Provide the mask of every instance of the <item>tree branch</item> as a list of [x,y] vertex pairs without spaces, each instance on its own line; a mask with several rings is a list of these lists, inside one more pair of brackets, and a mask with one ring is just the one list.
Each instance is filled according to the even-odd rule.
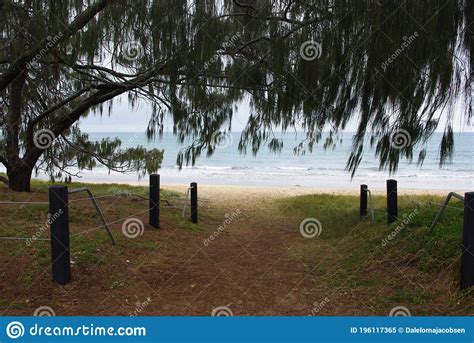
[[[96,88],[99,89],[93,94],[86,98],[67,114],[58,119],[54,125],[52,131],[55,138],[59,136],[72,125],[85,113],[92,107],[96,105],[104,102],[133,89],[146,86],[154,76],[160,69],[153,70],[131,80],[120,83],[113,83]],[[32,137],[27,137],[26,146],[26,151],[22,161],[28,165],[34,165],[42,154],[43,150],[35,146]]]
[[103,157],[96,153],[92,151],[86,150],[70,141],[63,135],[61,135],[61,137],[70,147],[79,152],[88,155],[92,156],[94,158],[100,163],[108,168],[109,170],[124,173],[133,171],[133,169],[126,169],[126,166],[117,166],[110,163],[109,162],[107,158]]
[[84,65],[74,64],[72,65],[65,63],[74,70],[91,70],[102,71],[110,74],[113,76],[124,79],[124,78],[128,78],[137,77],[143,74],[143,72],[138,73],[134,74],[129,74],[118,72],[112,69],[101,66],[93,65]]
[[52,106],[38,116],[32,120],[30,122],[27,131],[31,131],[35,125],[41,121],[41,120],[57,110],[62,107],[66,105],[70,102],[84,94],[92,89],[91,87],[87,87],[85,88],[80,90],[69,97],[58,103]]
[[[26,65],[38,54],[44,49],[47,49],[51,41],[45,38],[37,44],[31,49],[14,61],[4,73],[0,76],[0,91],[3,91],[15,78],[26,70]],[[100,0],[91,5],[74,19],[64,30],[57,32],[54,36],[59,36],[58,43],[67,40],[75,33],[81,29],[93,19],[95,15],[101,11],[110,3],[117,0]]]

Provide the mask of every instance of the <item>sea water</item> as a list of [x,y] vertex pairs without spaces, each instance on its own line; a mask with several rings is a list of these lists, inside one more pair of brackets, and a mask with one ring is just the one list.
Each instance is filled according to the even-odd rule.
[[[192,181],[204,184],[221,185],[266,186],[296,186],[329,189],[355,189],[362,183],[367,183],[373,188],[384,188],[386,178],[396,178],[399,182],[399,187],[409,189],[474,191],[474,133],[455,133],[454,139],[455,145],[454,155],[451,161],[440,168],[439,161],[439,145],[443,134],[435,133],[425,146],[427,153],[423,165],[416,164],[417,151],[414,161],[401,160],[398,170],[390,175],[388,171],[379,168],[379,161],[375,156],[375,151],[370,149],[368,144],[362,161],[354,176],[345,168],[351,149],[353,133],[342,133],[342,142],[335,147],[325,150],[321,144],[315,145],[313,152],[295,156],[294,147],[305,138],[303,133],[278,133],[274,136],[283,141],[283,149],[277,155],[264,146],[255,157],[252,153],[242,154],[237,150],[241,133],[233,133],[224,139],[211,157],[207,157],[205,152],[197,160],[195,165],[185,165],[180,169],[176,162],[178,152],[188,146],[191,142],[180,143],[172,133],[164,133],[162,138],[149,142],[144,133],[90,133],[90,140],[99,140],[106,137],[114,138],[118,137],[122,142],[123,147],[131,147],[141,145],[147,148],[158,148],[164,150],[164,158],[160,172],[163,183],[176,184],[187,184]],[[140,179],[137,174],[119,174],[100,167],[90,172],[83,172],[83,181],[106,181],[146,183],[146,179]]]

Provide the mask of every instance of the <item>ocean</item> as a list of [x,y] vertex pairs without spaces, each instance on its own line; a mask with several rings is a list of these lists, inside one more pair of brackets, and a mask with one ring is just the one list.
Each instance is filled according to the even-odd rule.
[[[294,155],[294,147],[305,138],[303,133],[276,133],[275,136],[283,140],[283,150],[278,154],[269,151],[268,147],[262,147],[256,157],[251,154],[239,154],[238,147],[240,133],[233,133],[225,137],[213,155],[207,158],[204,152],[194,166],[185,166],[180,170],[176,164],[176,159],[179,151],[188,145],[180,144],[172,133],[164,133],[162,138],[149,142],[144,133],[89,133],[90,140],[100,140],[106,137],[121,139],[123,147],[132,147],[140,145],[150,148],[164,149],[164,159],[159,173],[163,184],[187,184],[194,182],[211,185],[227,185],[281,187],[295,186],[312,188],[346,190],[357,189],[363,182],[373,189],[383,189],[387,178],[396,178],[399,182],[399,188],[421,190],[474,191],[474,132],[454,133],[455,149],[452,161],[440,168],[439,163],[439,145],[442,133],[435,133],[427,145],[427,153],[423,166],[418,166],[416,162],[401,161],[397,172],[391,175],[388,171],[379,169],[379,163],[370,149],[366,151],[362,161],[353,178],[345,168],[351,149],[352,133],[342,133],[342,142],[333,149],[324,150],[321,144],[315,146],[313,152],[300,156]],[[147,177],[141,178],[135,173],[123,174],[109,171],[103,167],[98,167],[91,171],[81,171],[81,179],[73,178],[77,181],[92,182],[111,182],[141,184],[147,184]],[[47,178],[44,174],[38,178]]]
[[[204,152],[194,166],[185,166],[180,170],[175,163],[178,152],[186,146],[178,143],[176,137],[171,133],[165,133],[162,138],[149,143],[143,133],[90,133],[90,140],[99,140],[105,137],[119,137],[124,147],[142,145],[148,148],[164,149],[164,158],[160,172],[162,184],[188,184],[192,182],[215,185],[270,186],[295,186],[328,189],[357,189],[361,183],[366,183],[373,189],[383,189],[387,178],[396,178],[399,182],[399,188],[456,191],[474,191],[474,133],[455,133],[455,151],[452,161],[441,168],[439,164],[439,145],[442,133],[435,133],[427,145],[427,153],[423,166],[418,166],[416,162],[401,161],[397,172],[391,175],[388,171],[379,169],[379,162],[374,156],[374,151],[367,150],[354,178],[345,168],[351,147],[352,133],[342,133],[342,143],[332,149],[324,150],[322,144],[315,146],[313,152],[300,156],[296,156],[293,149],[305,136],[301,133],[280,133],[275,136],[283,140],[283,150],[278,154],[273,153],[265,146],[255,157],[250,153],[243,155],[238,152],[239,133],[233,133],[225,138],[212,156],[207,158]],[[83,172],[83,181],[126,182],[146,184],[147,178],[141,179],[135,174],[110,173],[104,168],[97,168],[90,172]]]

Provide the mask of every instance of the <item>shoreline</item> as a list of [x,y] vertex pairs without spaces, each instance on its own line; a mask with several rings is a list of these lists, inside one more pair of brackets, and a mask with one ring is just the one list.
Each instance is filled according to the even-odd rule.
[[[350,188],[321,188],[301,186],[259,186],[237,185],[215,184],[198,184],[199,189],[204,196],[226,196],[232,198],[242,198],[242,196],[255,198],[264,197],[280,198],[314,194],[325,194],[338,195],[359,196],[359,187]],[[425,189],[401,188],[399,184],[398,192],[400,196],[407,195],[430,195],[447,196],[450,190],[434,189]],[[85,182],[77,181],[75,182],[94,184],[111,184],[137,186],[147,186],[148,182],[146,178],[141,181],[132,182],[116,180],[106,181],[89,181]],[[182,183],[171,183],[163,184],[162,182],[161,187],[168,190],[185,193],[190,184]],[[371,190],[374,196],[385,195],[386,190],[383,188],[372,188]],[[454,190],[454,192],[462,194],[469,190]]]

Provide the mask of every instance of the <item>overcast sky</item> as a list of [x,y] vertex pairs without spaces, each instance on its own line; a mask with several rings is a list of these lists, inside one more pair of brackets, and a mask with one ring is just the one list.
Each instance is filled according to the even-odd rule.
[[[128,104],[126,95],[120,102],[116,102],[112,109],[112,113],[110,117],[106,114],[101,116],[98,114],[95,115],[91,113],[88,117],[80,121],[80,127],[83,132],[145,132],[151,112],[150,107],[144,102],[133,109]],[[247,103],[243,103],[235,114],[232,123],[232,131],[236,132],[240,132],[246,124],[250,109]],[[474,132],[474,126],[468,126],[464,119],[461,115],[462,111],[460,109],[457,116],[454,121],[454,129],[458,132]],[[347,126],[346,132],[355,132],[357,125],[356,120],[354,120]],[[169,119],[165,125],[165,132],[171,132],[173,128]],[[444,125],[442,122],[437,131],[443,131]]]

